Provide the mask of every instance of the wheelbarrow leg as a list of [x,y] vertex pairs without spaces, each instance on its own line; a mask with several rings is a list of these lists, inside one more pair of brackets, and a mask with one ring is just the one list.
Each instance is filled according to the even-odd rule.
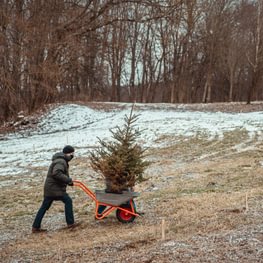
[[[105,211],[105,209],[107,206],[98,202],[96,202],[95,218],[98,219],[102,219],[106,217],[108,215],[113,211],[117,208],[113,206],[109,206],[109,209],[108,207]],[[103,211],[100,214],[99,211],[100,206],[101,206],[105,207]]]

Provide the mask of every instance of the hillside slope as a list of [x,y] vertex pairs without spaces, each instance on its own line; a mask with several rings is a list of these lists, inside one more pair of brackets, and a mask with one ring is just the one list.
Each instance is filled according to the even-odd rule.
[[[252,105],[249,111],[245,105],[231,105],[231,109],[219,104],[205,106],[201,105],[190,106],[184,105],[138,105],[137,112],[141,114],[137,126],[144,130],[140,142],[149,148],[148,152],[151,163],[145,174],[146,181],[137,185],[135,190],[142,194],[135,201],[139,210],[144,212],[143,216],[135,219],[134,223],[128,225],[119,223],[114,214],[101,221],[94,220],[94,202],[82,191],[75,187],[68,189],[73,198],[75,215],[78,221],[82,221],[81,226],[71,231],[63,228],[65,224],[63,204],[55,203],[44,218],[43,226],[49,229],[47,234],[34,235],[30,233],[32,221],[42,199],[42,189],[48,163],[53,152],[70,143],[76,146],[78,155],[71,163],[71,174],[73,178],[81,180],[92,189],[102,189],[104,185],[102,178],[89,168],[89,150],[96,146],[97,136],[109,139],[110,135],[108,130],[121,123],[123,116],[131,109],[129,104],[99,104],[97,105],[61,105],[43,116],[36,128],[6,135],[1,141],[0,184],[1,207],[0,212],[0,257],[2,262],[263,262],[263,142],[263,112],[259,111],[262,104]],[[165,224],[165,236],[162,236],[162,223]]]

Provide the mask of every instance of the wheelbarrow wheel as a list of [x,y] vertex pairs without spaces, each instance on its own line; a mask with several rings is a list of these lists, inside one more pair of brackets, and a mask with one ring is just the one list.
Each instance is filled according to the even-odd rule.
[[[129,213],[119,209],[117,209],[116,212],[116,216],[119,221],[123,223],[129,223],[133,222],[136,216],[133,215]],[[120,206],[120,207],[130,211],[132,211],[131,206],[127,204],[123,205]]]

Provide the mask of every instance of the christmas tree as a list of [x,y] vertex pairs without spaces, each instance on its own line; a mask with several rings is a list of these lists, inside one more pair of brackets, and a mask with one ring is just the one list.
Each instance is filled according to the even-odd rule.
[[124,190],[128,190],[133,189],[135,182],[143,180],[143,173],[150,162],[145,161],[145,150],[136,142],[141,133],[141,131],[135,127],[134,123],[138,120],[138,115],[133,114],[133,106],[129,116],[125,115],[124,121],[125,121],[123,128],[118,126],[113,130],[110,130],[112,137],[112,141],[104,141],[100,139],[99,140],[100,147],[91,152],[91,167],[97,172],[103,175],[105,179],[107,192],[120,193]]

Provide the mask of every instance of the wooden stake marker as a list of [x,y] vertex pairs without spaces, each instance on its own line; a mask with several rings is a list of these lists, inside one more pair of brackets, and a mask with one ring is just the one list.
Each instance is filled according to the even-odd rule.
[[246,211],[248,211],[248,194],[246,192]]
[[165,239],[165,219],[162,219],[161,229],[162,231],[162,241],[166,240]]

